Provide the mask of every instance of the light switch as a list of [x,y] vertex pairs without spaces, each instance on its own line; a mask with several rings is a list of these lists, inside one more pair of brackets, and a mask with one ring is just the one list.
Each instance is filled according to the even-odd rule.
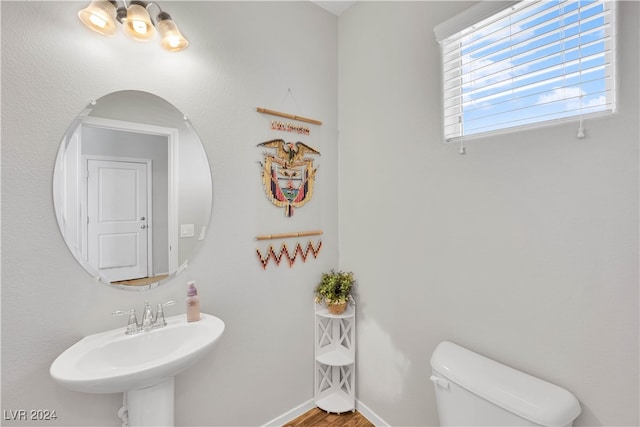
[[181,224],[180,229],[180,237],[193,237],[195,234],[195,228],[194,224]]

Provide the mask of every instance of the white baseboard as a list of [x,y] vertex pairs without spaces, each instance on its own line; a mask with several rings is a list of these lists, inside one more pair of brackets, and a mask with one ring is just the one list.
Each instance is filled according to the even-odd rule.
[[293,409],[279,416],[265,424],[263,427],[280,427],[312,409],[316,407],[314,400],[310,399]]
[[377,427],[389,427],[389,424],[386,422],[376,414],[368,407],[360,401],[356,399],[356,408],[359,413],[363,415],[363,416]]
[[[316,407],[314,400],[310,399],[293,409],[279,416],[263,425],[262,427],[280,427]],[[357,399],[356,402],[356,410],[377,427],[387,427],[390,426],[369,408]]]

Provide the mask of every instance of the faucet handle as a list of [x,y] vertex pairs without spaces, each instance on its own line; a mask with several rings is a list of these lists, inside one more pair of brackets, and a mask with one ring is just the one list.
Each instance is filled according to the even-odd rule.
[[126,335],[137,333],[139,328],[139,326],[136,315],[135,309],[133,308],[127,311],[116,310],[112,312],[112,316],[127,315],[127,313],[129,317],[126,329]]
[[157,304],[156,315],[154,326],[155,327],[162,327],[167,325],[165,324],[167,324],[165,319],[163,307],[166,307],[171,306],[176,304],[176,301],[172,300],[169,300],[168,302],[162,303]]

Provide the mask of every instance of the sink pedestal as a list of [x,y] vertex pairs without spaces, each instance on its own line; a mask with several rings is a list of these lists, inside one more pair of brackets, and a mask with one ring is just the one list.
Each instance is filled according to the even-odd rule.
[[174,425],[174,377],[154,385],[146,388],[125,392],[128,409],[128,425],[131,427],[150,427],[165,426],[169,427]]

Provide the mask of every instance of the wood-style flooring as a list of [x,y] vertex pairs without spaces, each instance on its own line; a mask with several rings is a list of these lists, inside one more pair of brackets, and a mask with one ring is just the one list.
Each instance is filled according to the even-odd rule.
[[330,414],[318,408],[315,408],[286,424],[282,427],[369,427],[374,427],[374,425],[365,418],[359,412],[349,412],[341,414]]

